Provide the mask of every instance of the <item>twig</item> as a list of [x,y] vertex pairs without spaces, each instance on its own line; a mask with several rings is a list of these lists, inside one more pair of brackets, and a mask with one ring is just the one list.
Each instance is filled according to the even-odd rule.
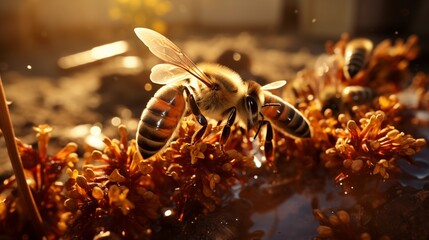
[[27,183],[22,162],[19,154],[15,140],[15,134],[13,129],[9,111],[3,86],[2,81],[0,76],[0,127],[3,133],[5,139],[6,145],[10,159],[17,182],[25,207],[29,215],[29,217],[37,233],[43,235],[43,223],[42,219],[35,202],[32,194],[30,188]]

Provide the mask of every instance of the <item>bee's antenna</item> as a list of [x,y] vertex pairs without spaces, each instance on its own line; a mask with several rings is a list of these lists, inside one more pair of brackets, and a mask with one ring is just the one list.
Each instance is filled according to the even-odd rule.
[[279,103],[266,103],[262,105],[262,107],[275,106],[279,107],[282,105]]

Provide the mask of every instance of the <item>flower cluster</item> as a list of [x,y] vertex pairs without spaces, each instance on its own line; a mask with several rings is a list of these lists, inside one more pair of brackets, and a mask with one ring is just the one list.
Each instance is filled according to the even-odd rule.
[[[380,175],[386,180],[389,176],[389,172],[400,171],[395,162],[401,158],[410,160],[412,155],[419,151],[427,142],[423,139],[415,139],[410,135],[400,132],[396,129],[398,125],[408,119],[409,112],[405,111],[411,104],[407,102],[408,96],[402,90],[409,75],[409,62],[415,59],[418,53],[417,36],[411,36],[405,42],[400,40],[393,44],[388,40],[379,43],[367,56],[367,63],[362,62],[361,68],[356,76],[349,79],[344,76],[346,48],[351,41],[346,34],[336,43],[327,43],[327,55],[322,55],[316,62],[315,66],[301,71],[291,86],[299,108],[308,119],[313,131],[313,146],[320,154],[320,159],[325,167],[337,169],[341,173],[337,179],[343,179],[351,175]],[[409,92],[421,92],[414,105],[419,107],[423,106],[422,101],[428,88],[428,82],[424,74],[417,74],[409,88]],[[348,86],[370,87],[354,89],[361,89],[351,98],[356,101],[352,102],[345,97],[351,96],[349,92],[342,92]],[[375,97],[371,93],[371,89],[375,90]]]
[[[351,234],[352,239],[355,235],[354,232],[349,230],[350,226],[350,216],[347,212],[342,210],[337,212],[333,214],[328,217],[319,209],[314,209],[313,212],[314,217],[322,224],[317,229],[318,237],[315,239],[332,239],[336,235],[346,233]],[[341,231],[338,230],[341,229]]]
[[145,239],[150,238],[152,231],[148,223],[157,218],[160,205],[159,197],[151,191],[152,187],[149,183],[151,178],[150,174],[152,170],[136,151],[136,144],[134,140],[127,142],[127,129],[123,126],[119,126],[120,140],[105,138],[103,142],[106,146],[103,152],[97,150],[93,151],[90,158],[84,160],[82,170],[67,168],[68,179],[64,185],[67,197],[64,203],[69,212],[64,224],[68,224],[67,235],[71,238],[92,238],[103,232],[108,232],[116,236],[133,239]]
[[[328,217],[321,209],[314,209],[313,212],[315,219],[319,221],[320,225],[317,229],[317,236],[313,238],[316,240],[341,239],[354,239],[369,240],[374,238],[370,233],[366,231],[365,226],[365,222],[361,219],[362,217],[356,214],[352,216],[345,210],[341,210],[331,213]],[[383,239],[387,240],[391,238],[386,236],[382,236],[375,239]]]
[[105,138],[106,147],[103,152],[96,150],[92,151],[91,156],[85,159],[81,170],[68,168],[67,172],[69,178],[64,185],[66,192],[65,206],[69,210],[63,224],[68,225],[67,236],[72,237],[93,237],[104,232],[108,232],[114,235],[133,239],[142,238],[149,238],[158,233],[148,224],[164,217],[174,217],[179,221],[186,221],[199,214],[207,214],[222,206],[226,200],[232,196],[232,186],[244,180],[242,171],[253,168],[253,159],[245,157],[234,150],[226,150],[218,143],[219,135],[219,128],[209,126],[201,141],[193,143],[192,138],[198,128],[194,120],[186,119],[181,124],[178,130],[178,137],[164,150],[149,159],[143,159],[137,151],[135,140],[128,142],[126,128],[119,126],[120,140]]
[[[429,84],[427,76],[422,73],[416,74],[409,85],[410,74],[409,63],[418,56],[417,37],[412,35],[405,41],[399,40],[392,44],[390,40],[386,40],[376,45],[374,49],[368,52],[367,61],[363,62],[358,74],[350,78],[346,78],[344,73],[346,66],[345,54],[347,46],[351,42],[348,35],[344,35],[337,43],[327,43],[327,55],[322,55],[317,59],[314,67],[305,69],[298,73],[297,77],[290,87],[294,97],[291,101],[295,103],[308,119],[313,131],[313,145],[303,151],[296,159],[302,159],[313,147],[319,154],[314,160],[320,161],[325,168],[332,172],[345,194],[352,192],[367,194],[368,189],[379,184],[370,184],[380,180],[395,179],[396,173],[401,171],[398,165],[398,160],[404,159],[413,164],[413,156],[426,146],[426,140],[422,138],[416,138],[399,130],[402,123],[407,123],[406,129],[412,129],[409,124],[410,120],[414,125],[425,125],[429,122],[426,114]],[[328,217],[316,208],[314,215],[321,225],[317,230],[318,234],[317,239],[370,239],[371,235],[361,225],[352,222],[350,216],[346,211],[340,211]],[[353,96],[343,90],[352,87],[360,90]]]
[[399,170],[395,163],[399,159],[403,158],[408,159],[426,145],[426,141],[423,138],[415,139],[412,136],[399,131],[393,126],[387,124],[385,114],[381,111],[367,113],[365,117],[360,119],[360,126],[353,120],[348,121],[346,129],[339,129],[337,130],[348,137],[339,137],[334,148],[326,149],[327,158],[324,160],[329,161],[341,161],[344,168],[342,175],[347,175],[350,173],[364,173],[367,175],[378,174],[385,178],[389,178],[389,172]]
[[[243,171],[254,167],[253,158],[247,157],[241,154],[236,150],[229,150],[225,149],[219,143],[220,132],[218,128],[210,126],[201,140],[192,144],[192,138],[199,126],[192,119],[185,119],[180,125],[178,138],[170,144],[162,154],[154,165],[155,171],[159,174],[153,180],[159,182],[155,185],[161,185],[160,180],[164,182],[163,186],[159,188],[164,192],[172,192],[171,199],[174,200],[175,206],[170,206],[178,211],[179,220],[186,219],[186,207],[196,205],[201,209],[203,213],[208,213],[213,211],[218,207],[222,205],[224,201],[232,196],[232,187],[244,179]],[[241,141],[233,132],[230,141],[234,142]]]
[[393,93],[401,90],[400,82],[402,83],[410,76],[409,63],[417,57],[419,52],[418,42],[418,38],[416,35],[412,35],[405,41],[398,39],[393,45],[391,40],[387,39],[381,42],[375,47],[368,66],[366,83],[371,87],[375,88],[380,93]]
[[[36,201],[36,205],[40,207],[42,217],[46,222],[44,226],[48,227],[44,231],[48,237],[56,237],[63,233],[64,228],[56,223],[61,222],[61,216],[65,211],[63,204],[65,199],[62,193],[63,187],[63,183],[59,180],[63,170],[68,167],[72,167],[78,162],[77,147],[76,143],[70,143],[53,155],[48,154],[48,147],[52,128],[47,125],[40,125],[33,128],[36,132],[37,142],[37,146],[36,150],[32,145],[23,144],[20,140],[17,140],[17,145],[25,171],[27,182],[31,189]],[[4,181],[0,188],[0,232],[7,233],[11,236],[22,236],[22,232],[27,220],[20,204],[20,198],[16,191],[17,190],[15,175]],[[11,219],[17,219],[12,222]]]

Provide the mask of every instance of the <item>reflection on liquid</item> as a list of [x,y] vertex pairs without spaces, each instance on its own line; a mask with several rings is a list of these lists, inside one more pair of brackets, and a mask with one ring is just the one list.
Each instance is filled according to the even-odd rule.
[[95,149],[102,149],[106,146],[103,142],[104,136],[101,130],[101,126],[97,125],[83,124],[84,125],[80,125],[76,126],[69,131],[68,136],[72,139],[84,139],[84,142]]

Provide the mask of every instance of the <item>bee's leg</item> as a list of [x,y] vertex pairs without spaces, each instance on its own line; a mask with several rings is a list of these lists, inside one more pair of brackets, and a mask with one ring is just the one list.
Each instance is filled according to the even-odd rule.
[[229,110],[231,111],[227,120],[226,124],[223,129],[222,132],[220,141],[221,145],[224,145],[228,139],[228,138],[230,134],[230,130],[232,125],[234,124],[236,116],[236,109],[237,108],[233,107]]
[[273,130],[270,122],[265,120],[265,124],[267,125],[266,136],[264,147],[264,149],[265,155],[268,161],[271,162],[273,161],[274,154],[273,153]]
[[271,162],[273,161],[273,129],[270,122],[264,119],[264,115],[261,113],[260,113],[262,120],[261,119],[257,130],[254,137],[255,140],[260,131],[263,125],[267,125],[265,140],[264,149],[266,159]]
[[294,87],[291,88],[291,89],[295,99],[299,99],[299,95],[298,90]]
[[197,131],[193,137],[193,142],[199,141],[202,137],[206,130],[208,124],[207,120],[202,113],[201,113],[199,108],[194,97],[190,92],[188,88],[185,88],[185,91],[188,97],[188,99],[190,106],[191,111],[193,115],[195,115],[197,122],[203,127]]
[[259,125],[257,130],[253,138],[254,141],[258,135],[260,131],[262,126],[263,126],[266,121],[264,120],[264,116],[260,111],[259,113],[261,116],[262,120],[259,121]]

